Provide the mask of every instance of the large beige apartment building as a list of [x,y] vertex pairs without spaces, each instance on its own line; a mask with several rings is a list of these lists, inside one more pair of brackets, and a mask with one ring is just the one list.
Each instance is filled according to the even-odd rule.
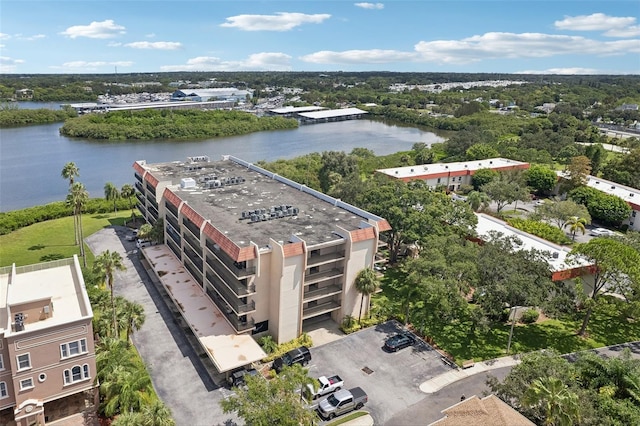
[[93,314],[86,290],[78,259],[74,258],[20,267],[13,266],[0,268],[0,379],[0,424],[22,426],[41,425],[76,415],[82,419],[82,411],[98,397],[94,382],[96,375],[95,354],[92,321]]
[[[372,268],[377,260],[380,233],[390,229],[388,222],[382,218],[236,158],[226,155],[218,162],[202,156],[174,162],[155,164],[138,161],[133,164],[139,209],[149,224],[164,219],[164,245],[143,248],[142,252],[212,359],[218,370],[222,372],[238,366],[242,362],[225,359],[219,346],[246,337],[269,334],[279,343],[298,337],[309,322],[329,318],[338,323],[346,316],[359,316],[361,297],[354,286],[354,278],[363,268]],[[247,346],[249,352],[237,354],[245,364],[264,356],[262,351]],[[365,297],[363,313],[368,312],[369,302]],[[227,329],[218,329],[222,320]]]

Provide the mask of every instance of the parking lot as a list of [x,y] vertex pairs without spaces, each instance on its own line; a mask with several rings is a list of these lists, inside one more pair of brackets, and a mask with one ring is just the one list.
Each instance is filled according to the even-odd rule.
[[341,339],[318,347],[311,348],[312,360],[308,366],[310,376],[314,377],[338,374],[344,381],[344,388],[361,387],[368,395],[369,399],[364,409],[370,412],[376,424],[385,424],[392,416],[427,397],[418,389],[421,383],[437,375],[450,370],[443,362],[440,355],[430,346],[418,339],[414,345],[393,353],[386,352],[382,349],[385,339],[402,330],[401,325],[393,320],[386,323],[352,334]]

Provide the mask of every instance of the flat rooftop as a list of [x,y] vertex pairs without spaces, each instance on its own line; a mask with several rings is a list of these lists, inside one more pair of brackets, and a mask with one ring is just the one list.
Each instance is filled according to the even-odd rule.
[[363,114],[367,114],[369,112],[356,108],[344,108],[342,109],[337,109],[317,111],[316,112],[300,113],[299,115],[306,118],[313,119],[322,119],[339,117],[346,116]]
[[471,174],[480,169],[524,168],[528,167],[529,163],[503,158],[489,158],[491,159],[469,161],[465,162],[442,163],[408,166],[376,170],[378,172],[396,178],[427,178],[431,175],[458,174],[461,172],[467,172]]
[[250,334],[236,334],[234,330],[226,320],[223,314],[204,292],[204,291],[186,270],[168,247],[164,245],[156,245],[141,249],[167,292],[170,296],[218,371],[225,372],[247,365],[265,358],[266,354]]
[[272,109],[269,111],[276,114],[286,114],[295,113],[310,112],[324,110],[324,107],[314,106],[303,106],[299,107],[288,106],[280,108]]
[[484,239],[488,236],[490,231],[494,231],[502,233],[505,237],[514,236],[518,238],[522,241],[521,249],[526,250],[535,249],[541,251],[547,251],[550,255],[547,259],[552,272],[569,270],[578,267],[591,265],[587,261],[576,264],[571,264],[567,263],[567,257],[571,249],[567,247],[561,246],[553,243],[510,226],[505,222],[488,215],[480,213],[476,213],[478,220],[476,230],[479,237]]
[[47,300],[51,300],[53,307],[51,314],[47,319],[31,322],[27,319],[23,332],[45,329],[85,318],[90,318],[93,314],[88,298],[81,270],[76,255],[74,258],[18,267],[6,267],[0,269],[0,331],[4,331],[6,335],[13,332],[9,322],[13,320],[13,316],[20,311],[15,306],[27,303]]
[[635,210],[640,210],[640,190],[622,185],[611,181],[605,180],[601,178],[589,175],[587,178],[587,186],[597,189],[608,194],[617,196],[630,204],[633,204]]
[[[185,161],[142,165],[161,185],[166,181],[167,187],[205,219],[210,219],[215,227],[238,246],[247,246],[252,242],[261,247],[267,246],[271,238],[284,244],[296,238],[306,241],[307,245],[312,246],[343,239],[334,232],[338,226],[349,231],[360,229],[368,219],[378,220],[382,219],[364,211],[255,166],[227,156],[221,161],[200,162],[192,163]],[[282,210],[282,206],[293,209],[297,214],[253,222],[247,212],[264,209],[269,217],[272,207]],[[220,187],[208,188],[206,179],[223,181],[228,178],[241,178],[241,183],[229,184]],[[191,178],[192,187],[181,187],[181,180]]]

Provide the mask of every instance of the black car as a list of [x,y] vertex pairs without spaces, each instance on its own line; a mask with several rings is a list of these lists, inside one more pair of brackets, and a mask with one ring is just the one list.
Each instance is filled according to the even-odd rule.
[[306,346],[302,346],[286,353],[280,357],[275,359],[273,363],[273,368],[278,373],[282,370],[284,366],[290,366],[297,363],[302,365],[306,365],[311,359],[311,355],[309,350]]
[[242,368],[231,373],[227,379],[229,386],[234,387],[240,387],[245,385],[245,376],[249,375],[252,376],[258,376],[258,371],[252,368],[248,369]]
[[413,335],[409,333],[405,332],[406,333],[400,333],[388,338],[385,342],[384,348],[389,351],[394,352],[412,345],[415,343],[415,339]]

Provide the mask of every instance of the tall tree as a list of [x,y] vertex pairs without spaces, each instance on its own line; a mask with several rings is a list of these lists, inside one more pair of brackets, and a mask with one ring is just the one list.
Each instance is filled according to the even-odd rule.
[[572,216],[567,220],[566,225],[569,229],[572,236],[572,240],[575,241],[576,232],[580,231],[584,235],[586,231],[585,225],[587,224],[587,220],[585,218],[576,216]]
[[130,208],[132,211],[132,216],[134,213],[132,199],[135,194],[135,190],[133,186],[129,184],[124,184],[121,189],[120,192],[121,197],[127,199],[129,203]]
[[480,188],[482,192],[485,192],[496,204],[496,210],[498,214],[505,206],[516,201],[525,201],[530,198],[528,188],[515,181],[503,179],[496,179],[484,185]]
[[128,340],[133,331],[140,329],[145,321],[145,315],[143,306],[138,303],[132,302],[125,299],[118,311],[118,317],[122,319],[125,325],[126,339]]
[[585,156],[576,156],[571,158],[570,162],[567,166],[565,171],[564,180],[561,185],[561,192],[567,192],[575,188],[586,185],[588,175],[590,175],[592,170],[589,158]]
[[545,166],[533,164],[526,172],[526,184],[534,191],[539,194],[549,194],[557,183],[558,178],[555,171]]
[[479,304],[488,315],[495,319],[500,317],[505,306],[512,308],[518,306],[538,306],[549,297],[552,289],[552,283],[547,254],[534,249],[526,250],[521,248],[522,241],[515,237],[506,237],[499,233],[490,233],[481,247],[478,259],[478,266],[479,282],[476,291],[479,295],[477,299]]
[[536,406],[544,407],[545,418],[543,423],[548,426],[571,426],[579,422],[580,417],[579,412],[578,395],[570,390],[561,380],[555,377],[544,377],[535,380],[526,391],[523,400],[524,405],[529,407]]
[[118,335],[114,294],[114,273],[117,271],[123,271],[127,268],[123,264],[121,255],[117,252],[113,252],[106,250],[95,258],[93,267],[95,272],[103,276],[107,285],[110,290],[111,298],[111,303],[113,322],[114,336]]
[[491,200],[487,194],[483,192],[474,190],[470,192],[466,195],[466,200],[473,210],[477,212],[484,210],[489,207]]
[[584,335],[595,305],[599,300],[601,294],[605,292],[615,293],[623,297],[628,301],[634,301],[640,298],[640,253],[621,239],[599,237],[574,247],[569,256],[570,261],[578,264],[587,263],[593,265],[593,287],[589,294],[589,298],[586,302],[587,309],[578,335]]
[[[69,180],[69,184],[70,190],[73,185],[75,177],[79,177],[79,169],[73,161],[66,163],[61,172],[61,176],[65,179]],[[78,229],[78,218],[75,214],[73,215],[75,236],[74,235],[76,245],[79,244]]]
[[74,224],[76,225],[75,230],[76,241],[80,248],[80,254],[83,259],[83,266],[87,266],[83,239],[82,218],[82,211],[89,198],[89,195],[82,183],[75,182],[71,187],[67,196],[66,201],[67,206],[72,207],[75,220]]
[[69,180],[69,187],[73,186],[75,177],[79,177],[79,169],[74,162],[70,162],[66,163],[62,170],[61,175],[63,178]]
[[116,203],[118,201],[116,200],[120,198],[120,194],[117,188],[113,183],[109,182],[107,182],[104,187],[104,191],[105,199],[108,201],[113,201],[114,212],[118,211],[117,210]]
[[582,204],[578,204],[572,200],[557,200],[553,201],[547,200],[545,203],[538,207],[536,213],[546,220],[553,223],[560,229],[564,229],[571,218],[576,217],[584,219],[585,224],[591,223],[591,217],[586,207]]
[[364,301],[365,297],[369,298],[371,294],[375,293],[378,287],[378,279],[374,270],[370,268],[366,268],[359,271],[354,281],[354,285],[356,289],[361,295],[361,301],[359,313],[359,322],[361,322],[362,314],[362,310],[364,305]]
[[268,380],[260,376],[246,376],[246,388],[237,388],[234,395],[220,401],[224,413],[235,412],[247,424],[258,426],[267,426],[276,425],[289,426],[312,425],[317,424],[317,417],[314,412],[307,409],[301,402],[298,393],[303,383],[299,378],[299,374],[287,374],[291,367],[285,367],[282,373]]

